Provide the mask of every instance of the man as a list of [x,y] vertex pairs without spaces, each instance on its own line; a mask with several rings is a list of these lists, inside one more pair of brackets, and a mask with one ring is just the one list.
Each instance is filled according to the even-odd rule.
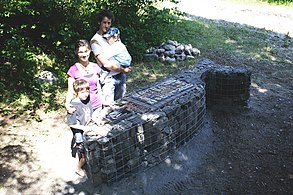
[[104,50],[108,48],[110,46],[105,38],[103,38],[103,34],[104,34],[108,31],[111,26],[111,25],[114,20],[114,16],[110,11],[106,10],[102,10],[98,15],[97,19],[98,21],[99,28],[95,35],[92,38],[90,42],[92,50],[99,65],[100,65],[103,70],[108,71],[115,71],[120,72],[120,73],[112,77],[113,81],[115,84],[114,100],[117,100],[121,98],[125,95],[126,91],[126,77],[125,73],[128,73],[130,70],[130,68],[121,66],[114,61],[109,61],[107,56],[104,52]]
[[[112,60],[116,62],[119,66],[128,67],[131,65],[132,58],[127,49],[125,45],[121,42],[120,37],[120,32],[118,28],[110,28],[107,33],[106,32],[103,36],[107,41],[110,46],[110,47],[104,50],[104,52],[109,60],[112,61]],[[112,79],[116,75],[120,74],[120,72],[111,70],[112,71],[106,71],[102,70],[101,72],[100,81],[103,86],[103,96],[105,104],[106,105],[111,105],[115,103],[115,81],[116,80]]]

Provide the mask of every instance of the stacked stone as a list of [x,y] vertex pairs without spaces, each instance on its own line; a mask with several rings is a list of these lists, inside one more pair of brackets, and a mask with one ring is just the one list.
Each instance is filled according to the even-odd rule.
[[[138,149],[139,144],[136,138],[137,134],[138,124],[142,123],[141,119],[136,115],[126,110],[122,106],[119,109],[119,111],[125,112],[123,116],[125,119],[120,118],[112,119],[113,121],[105,125],[104,127],[96,128],[96,134],[91,133],[86,135],[85,148],[86,146],[86,156],[90,174],[89,174],[92,179],[94,183],[107,182],[111,182],[123,177],[129,173],[134,171],[139,165],[141,157],[139,147]],[[99,136],[99,132],[100,128],[107,128],[108,132],[106,136]],[[117,112],[117,109],[108,113],[111,114]]]
[[245,67],[238,67],[222,66],[217,65],[205,72],[204,77],[204,81],[206,85],[205,90],[206,88],[207,106],[210,107],[229,107],[237,105],[243,106],[247,105],[250,94],[251,74],[252,74],[251,70],[250,70]]
[[107,124],[102,127],[95,127],[93,131],[86,135],[85,140],[86,155],[89,171],[89,175],[92,179],[94,183],[116,181],[121,178],[126,176],[143,166],[150,167],[160,162],[165,159],[177,148],[189,141],[203,127],[206,108],[206,98],[211,104],[230,105],[241,104],[246,103],[249,97],[249,91],[251,71],[244,67],[228,67],[217,64],[207,59],[203,59],[194,67],[162,81],[128,94],[117,106],[109,111],[106,116]]
[[160,45],[159,47],[155,48],[156,47],[149,48],[144,56],[146,60],[156,61],[158,60],[162,62],[173,63],[177,61],[183,61],[191,59],[194,59],[200,55],[200,51],[196,48],[195,48],[190,44],[185,45],[177,42],[176,41],[168,40],[167,42]]
[[86,135],[85,147],[87,152],[86,154],[90,175],[94,183],[115,181],[133,172],[143,165],[150,167],[160,162],[173,152],[176,148],[190,140],[193,135],[202,127],[205,110],[205,99],[203,87],[192,84],[181,78],[171,78],[162,82],[130,94],[120,103],[118,108],[110,111],[107,116],[110,121],[105,127],[108,132],[106,136],[100,137],[98,131],[102,129],[97,129],[96,135],[93,133]]

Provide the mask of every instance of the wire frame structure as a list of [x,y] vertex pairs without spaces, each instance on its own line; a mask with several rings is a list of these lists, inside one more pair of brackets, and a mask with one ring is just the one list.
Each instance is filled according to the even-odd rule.
[[236,105],[240,105],[244,106],[247,105],[247,101],[250,96],[251,72],[245,68],[241,67],[229,67],[225,66],[217,69],[211,69],[205,73],[205,80],[206,88],[205,86],[207,101],[207,106],[209,107],[215,105],[227,106],[227,107]]
[[[134,172],[142,166],[150,167],[160,162],[169,156],[177,148],[189,141],[199,130],[203,124],[205,112],[205,91],[203,87],[194,85],[182,80],[172,78],[150,87],[143,89],[131,94],[117,106],[106,114],[106,118],[110,120],[105,126],[95,129],[96,133],[86,135],[86,143],[85,141],[87,164],[88,162],[89,172],[93,182],[112,182],[124,177]],[[106,132],[103,137],[98,132]]]
[[141,168],[146,168],[151,167],[163,161],[177,149],[192,139],[201,129],[204,124],[206,109],[206,105],[246,105],[249,98],[249,92],[251,71],[244,67],[230,67],[216,64],[208,59],[204,59],[194,67],[164,80],[136,91],[128,95],[116,105],[107,111],[104,118],[107,124],[100,127],[93,124],[93,130],[85,135],[85,140],[86,158],[88,170],[88,174],[94,183],[98,183],[103,182],[108,183],[113,182],[137,172]]

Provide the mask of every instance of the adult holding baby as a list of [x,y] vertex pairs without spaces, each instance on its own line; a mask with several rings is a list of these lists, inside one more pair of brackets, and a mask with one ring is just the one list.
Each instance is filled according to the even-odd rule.
[[[90,42],[91,48],[97,61],[97,62],[102,69],[102,70],[107,72],[114,71],[119,72],[119,74],[114,75],[110,78],[115,85],[114,94],[114,101],[115,101],[121,98],[125,95],[126,91],[126,74],[124,74],[130,72],[130,68],[121,66],[115,61],[111,60],[108,59],[108,57],[107,53],[105,53],[110,46],[106,39],[102,36],[109,31],[109,29],[114,21],[114,15],[108,10],[102,10],[98,15],[97,20],[99,28],[95,35],[92,38]],[[104,104],[111,104],[111,100],[104,99]],[[103,94],[104,90],[102,85]]]

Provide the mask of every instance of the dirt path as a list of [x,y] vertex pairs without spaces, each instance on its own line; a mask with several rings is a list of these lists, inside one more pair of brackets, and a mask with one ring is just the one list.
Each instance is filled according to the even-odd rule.
[[219,20],[223,20],[236,23],[249,25],[257,28],[261,28],[279,33],[287,34],[288,32],[291,37],[293,36],[293,8],[285,7],[274,7],[266,5],[246,5],[245,2],[243,3],[232,4],[224,0],[209,0],[204,3],[200,0],[181,0],[181,4],[180,2],[179,5],[180,10],[196,16],[203,17],[208,19]]
[[[64,121],[65,113],[39,113],[43,122],[33,122],[22,125],[23,121],[16,121],[12,124],[1,128],[1,132],[0,177],[0,194],[117,194],[264,194],[292,194],[293,174],[292,160],[293,152],[292,142],[293,92],[292,47],[282,51],[281,58],[286,58],[287,63],[280,63],[227,56],[221,56],[211,53],[207,57],[219,63],[238,65],[247,65],[253,69],[253,73],[250,103],[247,109],[228,112],[208,112],[206,123],[200,134],[184,147],[179,150],[171,157],[161,164],[131,177],[111,185],[92,186],[89,180],[82,180],[73,172],[76,161],[70,155],[70,144],[71,133]],[[223,19],[228,21],[248,24],[260,28],[266,28],[278,33],[292,32],[292,11],[274,9],[266,10],[262,7],[241,7],[227,4],[222,1],[209,1],[204,4],[202,2],[191,6],[190,1],[182,0],[181,9],[194,15],[211,19]]]

